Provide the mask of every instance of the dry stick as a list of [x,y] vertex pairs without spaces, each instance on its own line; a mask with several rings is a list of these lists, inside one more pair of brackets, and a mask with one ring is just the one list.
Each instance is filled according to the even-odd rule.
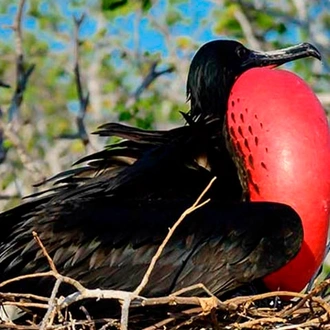
[[[252,320],[239,324],[239,328],[249,328],[259,323],[276,322],[282,322],[282,323],[286,322],[284,317],[292,315],[293,311],[300,312],[298,307],[294,306],[295,307],[290,309],[284,312],[277,313],[273,316],[265,317],[260,318],[262,319]],[[330,306],[321,298],[313,296],[311,297],[307,297],[310,295],[294,293],[294,296],[302,297],[305,303],[307,298],[319,304],[322,309],[326,312],[320,318],[316,319],[310,320],[303,324],[305,326],[310,325],[314,325],[317,320],[319,325],[329,321],[330,311]],[[252,300],[258,300],[262,298],[270,297],[276,295],[290,295],[294,292],[270,292],[265,294],[253,296],[249,298],[256,298]],[[250,297],[242,298],[234,298],[230,300],[236,302],[234,303],[239,303],[247,299]],[[298,324],[293,326],[283,327],[283,329],[295,329],[302,326],[302,324]],[[256,310],[255,316],[262,316]],[[237,327],[238,323],[235,323],[234,326]],[[251,300],[246,302],[253,302]],[[248,317],[245,314],[244,317]],[[240,302],[236,301],[239,299]],[[299,306],[301,302],[299,302]]]
[[[157,323],[152,325],[145,328],[142,329],[144,330],[150,330],[165,329],[165,327],[167,324],[172,322],[176,320],[176,317],[173,316],[158,322]],[[188,315],[197,314],[198,314],[203,311],[202,310],[199,306],[198,308],[194,307],[196,308],[191,308],[187,310],[181,311],[180,314]]]
[[37,325],[17,325],[13,323],[5,322],[7,323],[0,323],[0,330],[1,328],[8,329],[27,330],[39,330],[39,326]]
[[48,309],[42,320],[40,327],[40,330],[44,330],[50,326],[52,325],[55,316],[57,304],[57,299],[56,297],[60,286],[62,282],[62,278],[58,278],[56,281],[52,291],[51,296],[49,300]]
[[231,324],[236,328],[240,329],[247,328],[251,328],[254,326],[259,325],[263,326],[266,323],[277,323],[282,322],[282,323],[286,322],[286,320],[282,318],[276,317],[267,317],[269,318],[264,318],[256,319],[244,322],[245,323],[237,323]]
[[51,294],[48,305],[48,309],[42,320],[40,327],[40,330],[45,330],[48,326],[52,325],[54,317],[56,312],[57,302],[56,303],[57,298],[56,297],[60,286],[63,281],[63,280],[62,276],[58,273],[57,269],[53,261],[49,255],[46,249],[35,231],[32,232],[34,238],[42,250],[42,252],[46,258],[51,269],[56,277],[56,281]]
[[319,292],[321,291],[330,284],[330,280],[326,280],[326,281],[321,283],[314,288],[310,293],[304,295],[299,303],[294,306],[290,309],[286,311],[281,316],[285,317],[286,316],[291,314],[295,311],[303,306],[307,300],[311,299],[314,296]]
[[29,274],[18,276],[14,278],[4,281],[0,283],[0,288],[5,286],[14,282],[20,281],[26,279],[42,277],[52,276],[52,277],[54,276],[54,272],[53,271],[49,271],[47,272],[37,273],[33,274]]
[[164,249],[166,245],[177,228],[185,218],[186,216],[208,203],[211,199],[208,199],[200,204],[199,204],[201,200],[210,188],[217,177],[214,177],[210,182],[191,207],[184,211],[180,217],[169,231],[162,243],[153,257],[145,274],[142,280],[138,286],[133,293],[135,295],[139,295],[142,290],[144,289],[148,282],[151,274],[155,266],[155,265]]
[[[171,294],[171,296],[178,296],[183,294],[184,293],[198,289],[201,289],[206,293],[212,298],[213,302],[216,306],[218,308],[222,310],[236,310],[237,306],[234,304],[228,304],[224,303],[217,298],[203,283],[200,283],[187,287],[179,290]],[[204,300],[207,304],[210,299],[208,298],[198,298],[202,305]]]
[[[174,330],[184,327],[182,326],[185,326],[191,324],[197,319],[201,317],[203,314],[203,312],[201,313],[200,314],[191,316],[189,319],[184,321],[180,323],[171,329]],[[217,330],[219,329],[215,329],[213,330]]]
[[[138,287],[134,290],[133,294],[137,296],[138,296],[143,289],[144,289],[148,282],[151,274],[155,266],[155,265],[168,242],[178,226],[179,226],[186,216],[208,203],[211,199],[207,199],[207,200],[198,205],[197,204],[195,201],[194,205],[183,212],[179,219],[173,226],[169,231],[162,243],[153,257],[143,278]],[[210,183],[207,188],[207,189],[210,187]],[[213,183],[213,179],[211,183]]]
[[199,208],[203,206],[211,200],[209,199],[199,204],[201,200],[210,188],[217,177],[214,177],[210,182],[191,207],[184,211],[180,217],[169,231],[165,238],[161,244],[158,248],[150,263],[148,268],[138,287],[134,290],[132,294],[128,295],[127,299],[124,300],[122,304],[121,317],[121,330],[127,330],[128,323],[129,309],[132,300],[138,296],[148,283],[151,274],[155,266],[155,265],[163,251],[166,245],[177,228],[185,218],[185,217]]
[[[32,274],[20,276],[20,279],[37,277],[46,276],[52,276],[56,278],[56,279],[60,279],[65,283],[69,284],[73,286],[81,293],[88,291],[80,282],[69,277],[61,275],[57,270],[55,265],[53,261],[49,255],[45,247],[39,237],[37,233],[33,231],[33,235],[41,249],[48,262],[50,267],[52,270],[48,272],[42,273]],[[18,278],[18,277],[14,279],[15,280],[19,279]],[[1,282],[0,286],[0,288],[2,284]],[[7,282],[11,281],[9,280],[10,281],[5,281]]]
[[276,291],[272,292],[268,292],[261,294],[254,295],[248,296],[237,297],[229,299],[223,302],[226,304],[237,304],[235,305],[243,304],[249,301],[253,302],[254,301],[261,300],[266,298],[270,298],[278,296],[294,297],[299,298],[305,298],[306,294],[288,291]]
[[[294,324],[285,326],[277,327],[276,330],[285,330],[298,329],[302,329],[302,327],[316,327],[320,328],[321,325],[327,325],[324,323],[328,321],[326,313],[318,318],[316,318],[312,319],[300,324]],[[322,326],[322,329],[325,329],[325,327],[323,328]]]
[[[174,296],[170,295],[170,296],[161,297],[149,298],[143,298],[143,299],[140,304],[135,301],[134,302],[134,307],[148,306],[163,305],[167,304],[170,305],[192,305],[201,306],[200,299],[202,298],[194,297],[182,297]],[[211,299],[209,298],[203,298],[206,299]]]
[[177,296],[182,295],[184,293],[198,289],[201,289],[211,297],[215,297],[213,293],[203,284],[201,283],[197,283],[199,284],[192,285],[188,287],[180,289],[181,290],[176,291],[170,295]]
[[4,299],[19,298],[31,299],[43,301],[48,302],[49,300],[49,298],[33,294],[27,293],[29,294],[21,293],[4,293],[0,292],[0,298]]
[[50,267],[53,272],[58,274],[58,272],[54,263],[40,239],[38,235],[34,230],[32,233],[32,234],[34,238],[38,244],[47,260]]
[[86,318],[90,325],[89,324],[90,330],[96,330],[95,325],[95,324],[94,320],[93,320],[85,306],[80,306],[79,309],[84,313]]
[[317,302],[324,311],[327,312],[327,313],[330,319],[330,305],[320,297],[312,297],[311,300]]
[[13,306],[25,308],[35,308],[44,309],[48,309],[48,304],[24,302],[5,301],[0,304],[2,305]]

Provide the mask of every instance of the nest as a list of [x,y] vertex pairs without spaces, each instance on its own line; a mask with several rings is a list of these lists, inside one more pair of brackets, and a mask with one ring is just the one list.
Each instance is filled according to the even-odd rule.
[[[129,292],[113,290],[90,290],[84,287],[74,279],[60,275],[55,268],[48,272],[23,276],[9,280],[7,283],[29,277],[41,277],[52,276],[56,279],[51,298],[27,294],[1,293],[2,305],[14,305],[26,311],[38,310],[37,315],[30,314],[18,323],[10,321],[1,321],[0,328],[32,330],[61,329],[142,329],[146,330],[167,329],[276,329],[284,330],[295,329],[330,329],[330,294],[324,294],[330,286],[330,280],[328,279],[315,286],[309,294],[281,291],[249,296],[241,296],[222,301],[211,295],[207,297],[199,297],[186,295],[190,290],[204,287],[200,284],[165,297],[149,298],[142,297],[133,292]],[[80,310],[85,316],[78,319],[74,317],[70,309],[75,304],[85,301],[90,300],[89,306],[102,302],[119,301],[121,308],[121,313],[114,315],[110,309],[103,318],[95,319],[89,314],[88,308],[80,305]],[[65,297],[56,298],[60,283],[66,283],[72,285],[77,291]],[[279,297],[292,298],[279,304]],[[269,302],[273,302],[273,308]]]
[[[27,313],[16,322],[5,320],[0,321],[0,328],[11,329],[38,330],[115,329],[125,330],[130,329],[148,330],[167,329],[275,329],[283,330],[298,329],[330,329],[330,279],[326,279],[320,283],[315,284],[313,289],[308,293],[300,293],[284,291],[269,292],[262,294],[237,297],[221,301],[201,284],[186,288],[165,297],[147,298],[140,295],[147,283],[155,265],[165,246],[177,227],[187,215],[209,201],[200,202],[214,180],[212,180],[209,185],[191,207],[186,210],[171,229],[154,256],[139,286],[132,292],[113,290],[88,289],[75,279],[60,274],[55,265],[37,234],[33,233],[35,239],[48,262],[50,268],[48,272],[25,275],[10,279],[0,284],[0,289],[8,284],[26,279],[51,277],[56,280],[50,297],[39,296],[31,293],[0,293],[0,298],[3,306],[15,306]],[[64,297],[58,295],[61,284],[70,285],[74,292]],[[101,305],[103,317],[97,319],[89,310],[97,311]],[[192,296],[195,289],[204,292],[203,296]]]

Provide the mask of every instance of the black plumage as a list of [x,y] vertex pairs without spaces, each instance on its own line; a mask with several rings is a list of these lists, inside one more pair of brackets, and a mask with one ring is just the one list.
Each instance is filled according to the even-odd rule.
[[[116,136],[125,139],[81,160],[86,165],[58,174],[52,178],[57,184],[54,188],[36,196],[30,201],[0,215],[1,230],[0,237],[0,281],[19,275],[47,270],[47,264],[31,233],[36,231],[62,274],[74,277],[90,288],[110,288],[126,290],[133,290],[141,279],[152,257],[168,231],[182,212],[189,207],[213,177],[218,176],[208,195],[213,201],[186,218],[172,237],[156,266],[148,285],[142,294],[149,295],[163,295],[197,282],[202,282],[212,291],[219,296],[272,272],[287,263],[299,250],[303,235],[300,218],[290,206],[273,203],[263,203],[241,202],[243,191],[234,161],[227,147],[224,121],[229,91],[238,75],[251,67],[279,63],[303,56],[298,54],[269,56],[251,51],[235,41],[214,41],[203,46],[197,53],[192,62],[188,78],[187,91],[191,104],[191,111],[185,115],[188,125],[167,131],[147,131],[118,124],[104,124],[96,133],[102,136]],[[14,291],[49,293],[50,287],[46,280],[35,279],[27,282],[16,282],[6,289]],[[316,50],[311,46],[304,50],[304,56],[318,56]]]

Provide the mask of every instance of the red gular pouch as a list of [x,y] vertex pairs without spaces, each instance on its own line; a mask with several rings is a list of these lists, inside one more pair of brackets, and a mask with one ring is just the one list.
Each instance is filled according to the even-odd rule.
[[270,290],[280,290],[301,291],[310,280],[323,261],[327,238],[329,222],[330,190],[330,137],[329,128],[325,112],[313,91],[301,78],[291,72],[266,67],[250,69],[239,77],[232,88],[228,104],[227,121],[227,127],[229,144],[235,156],[239,159],[241,180],[251,201],[263,201],[278,202],[290,205],[300,216],[303,224],[304,234],[304,240],[298,255],[285,266],[264,278],[264,282]]

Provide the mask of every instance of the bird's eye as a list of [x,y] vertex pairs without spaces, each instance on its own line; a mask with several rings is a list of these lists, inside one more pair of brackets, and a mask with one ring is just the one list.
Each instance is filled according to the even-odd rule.
[[240,46],[236,48],[236,53],[239,58],[244,59],[247,57],[249,52],[248,51],[245,47]]

